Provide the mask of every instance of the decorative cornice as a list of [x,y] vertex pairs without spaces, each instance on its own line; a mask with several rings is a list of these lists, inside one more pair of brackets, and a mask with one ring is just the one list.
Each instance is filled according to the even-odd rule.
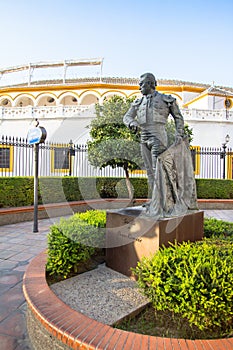
[[[126,78],[104,77],[101,79],[98,77],[94,77],[90,78],[68,79],[65,83],[61,80],[48,80],[31,82],[30,86],[26,83],[3,86],[0,86],[0,93],[14,92],[18,92],[41,91],[47,90],[51,91],[66,90],[70,90],[85,89],[96,88],[101,89],[108,88],[106,89],[112,88],[122,90],[138,90],[138,86],[139,80],[135,78]],[[171,90],[177,92],[194,92],[202,94],[206,91],[211,88],[211,85],[205,84],[182,81],[177,80],[157,79],[157,90],[162,91]],[[227,87],[217,87],[216,85],[215,90],[227,89],[228,93],[233,93],[233,88]]]

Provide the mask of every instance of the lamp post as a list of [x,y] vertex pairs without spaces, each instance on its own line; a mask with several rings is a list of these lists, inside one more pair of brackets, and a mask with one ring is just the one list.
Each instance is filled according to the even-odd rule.
[[35,123],[35,127],[29,130],[28,132],[27,139],[29,144],[34,146],[34,215],[33,228],[33,232],[38,232],[38,174],[39,154],[39,144],[44,142],[46,138],[47,134],[45,128],[39,126],[39,122],[36,118]]
[[72,140],[70,140],[69,145],[69,176],[71,176],[72,170],[72,157],[75,156],[75,151],[74,146]]
[[223,158],[223,179],[225,179],[225,174],[226,176],[225,172],[226,162],[226,152],[227,144],[230,140],[230,136],[227,134],[225,137],[225,141],[222,145],[223,152],[222,150],[221,155],[222,160]]

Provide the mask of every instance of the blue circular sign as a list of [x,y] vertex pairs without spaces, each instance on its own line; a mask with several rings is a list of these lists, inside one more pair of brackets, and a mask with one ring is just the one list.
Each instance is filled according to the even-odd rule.
[[27,139],[29,144],[36,144],[43,143],[46,138],[47,134],[45,129],[42,127],[34,127],[28,131]]

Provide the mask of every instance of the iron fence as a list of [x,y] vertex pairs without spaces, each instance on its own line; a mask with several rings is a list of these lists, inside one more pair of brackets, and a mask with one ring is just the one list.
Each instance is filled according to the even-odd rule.
[[[94,176],[106,177],[113,176],[124,177],[123,169],[114,169],[107,167],[102,169],[91,167],[87,157],[87,145],[84,144],[78,145],[73,144],[71,140],[70,143],[58,143],[46,142],[39,145],[38,161],[39,160],[38,176],[68,176],[89,177]],[[34,176],[34,145],[28,144],[27,139],[22,138],[2,136],[0,143],[0,176]]]
[[233,177],[232,164],[233,166],[233,153],[231,148],[211,147],[191,147],[191,152],[193,163],[194,173],[196,178],[222,179],[232,179]]
[[[114,169],[108,167],[101,169],[92,167],[88,160],[87,145],[83,144],[76,145],[71,142],[67,144],[46,142],[39,145],[39,163],[38,176],[66,176],[89,177],[125,177],[124,170],[120,168]],[[28,144],[27,139],[22,138],[2,136],[0,143],[0,177],[17,176],[34,176],[34,146]],[[233,153],[231,149],[204,147],[191,147],[191,151],[193,162],[194,173],[196,178],[227,178],[232,179],[232,175]],[[141,170],[130,173],[130,177],[146,177],[145,171]]]

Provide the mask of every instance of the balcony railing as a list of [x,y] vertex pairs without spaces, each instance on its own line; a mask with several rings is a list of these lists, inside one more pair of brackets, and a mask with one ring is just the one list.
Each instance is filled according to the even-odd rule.
[[[44,117],[43,118],[69,117],[81,115],[86,114],[90,116],[94,117],[95,109],[94,105],[61,105],[57,106],[43,106],[35,107],[31,106],[23,107],[0,107],[0,122],[4,120],[19,119],[28,119]],[[226,121],[233,122],[233,111],[223,109],[221,110],[190,109],[180,109],[186,121],[202,121],[200,120],[220,122]]]
[[95,105],[89,105],[67,106],[62,105],[58,106],[45,106],[35,107],[31,106],[23,107],[9,107],[5,108],[0,106],[0,120],[21,119],[30,119],[43,117],[44,118],[49,118],[54,117],[54,118],[63,116],[68,117],[76,116],[84,113],[87,114],[93,115],[95,109]]

